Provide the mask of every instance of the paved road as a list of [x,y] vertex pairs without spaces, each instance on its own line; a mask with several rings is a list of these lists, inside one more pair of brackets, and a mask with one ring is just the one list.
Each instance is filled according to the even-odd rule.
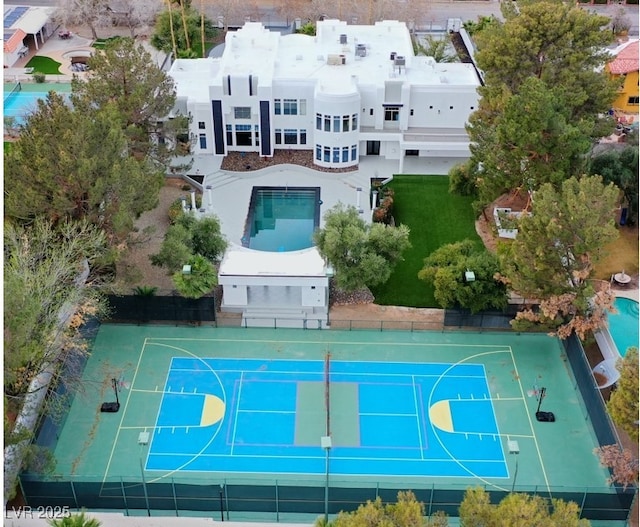
[[[498,0],[466,0],[462,1],[448,0],[432,1],[427,16],[427,21],[436,24],[441,24],[449,18],[460,18],[464,20],[475,20],[480,16],[487,16],[492,14],[500,17],[500,4]],[[601,5],[585,6],[585,8],[597,12],[611,16],[621,8],[625,9],[630,19],[634,22],[629,35],[638,36],[638,5],[623,5],[613,4],[611,5]],[[287,21],[282,19],[274,6],[278,0],[258,0],[259,9],[262,21],[268,25],[286,25]],[[33,6],[56,6],[56,0],[7,0],[4,4],[15,4]],[[206,1],[205,12],[214,9],[215,1],[210,7],[211,1]]]

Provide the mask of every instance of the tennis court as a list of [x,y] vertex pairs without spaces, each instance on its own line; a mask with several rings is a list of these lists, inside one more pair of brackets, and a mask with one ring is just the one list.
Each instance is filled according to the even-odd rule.
[[[104,482],[139,480],[141,472],[149,484],[179,478],[181,482],[269,481],[285,477],[290,481],[323,481],[326,465],[321,441],[329,425],[331,438],[330,465],[332,481],[393,483],[416,487],[426,484],[482,484],[498,490],[511,490],[518,461],[517,488],[542,490],[604,487],[607,474],[591,451],[597,443],[559,341],[545,335],[516,333],[325,331],[189,327],[102,325],[84,374],[87,384],[99,387],[75,398],[55,448],[59,477],[87,478]],[[534,386],[547,388],[543,409],[555,412],[556,423],[536,422]],[[115,398],[109,381],[118,378],[120,411],[112,414],[98,412],[101,403]],[[509,454],[508,441],[518,441],[518,457]]]

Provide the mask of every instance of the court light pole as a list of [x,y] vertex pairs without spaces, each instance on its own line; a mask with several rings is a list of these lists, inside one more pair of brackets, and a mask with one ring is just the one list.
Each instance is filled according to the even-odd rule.
[[324,526],[326,527],[328,523],[328,507],[329,499],[328,501],[329,481],[329,453],[332,447],[332,443],[331,436],[321,436],[321,446],[325,451],[325,481],[324,504]]
[[144,473],[144,469],[142,459],[142,453],[145,446],[148,445],[149,439],[149,432],[145,431],[139,433],[138,439],[138,443],[140,447],[139,457],[139,461],[140,469],[142,480],[143,492],[148,515],[150,518],[151,514],[150,511],[150,507],[145,476]]
[[517,441],[513,440],[508,440],[508,444],[509,454],[515,456],[515,468],[513,481],[512,486],[511,493],[513,493],[515,488],[518,471],[518,456],[520,452],[519,446]]
[[220,483],[219,487],[219,491],[220,509],[220,513],[221,521],[224,522],[224,506],[223,495],[224,485]]

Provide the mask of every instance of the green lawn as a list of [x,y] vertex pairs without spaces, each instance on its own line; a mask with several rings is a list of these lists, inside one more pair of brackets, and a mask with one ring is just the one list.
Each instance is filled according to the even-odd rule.
[[105,38],[100,38],[95,40],[92,45],[95,49],[103,49],[105,48],[105,44],[110,41],[121,38],[120,36],[115,36],[111,37]]
[[62,64],[48,57],[36,55],[27,63],[25,67],[29,68],[33,68],[34,73],[39,72],[39,73],[61,75],[59,68]]
[[471,205],[473,198],[450,194],[448,190],[449,182],[448,176],[395,176],[390,185],[395,191],[394,214],[396,223],[404,223],[411,228],[410,239],[412,248],[404,254],[404,260],[398,264],[388,282],[383,286],[373,291],[376,303],[384,305],[397,305],[415,307],[441,307],[436,304],[431,286],[417,278],[418,271],[422,268],[424,258],[440,246],[467,238],[477,241],[480,246],[481,241],[475,230],[475,217]]

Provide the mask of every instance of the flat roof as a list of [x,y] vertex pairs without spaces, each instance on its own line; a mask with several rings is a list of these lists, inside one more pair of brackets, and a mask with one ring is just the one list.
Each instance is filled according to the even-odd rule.
[[325,262],[315,247],[298,251],[278,252],[259,251],[232,244],[228,248],[220,265],[219,270],[219,276],[273,276],[326,277]]
[[[387,81],[408,82],[412,85],[449,90],[459,87],[478,87],[479,80],[472,64],[454,63],[436,63],[432,57],[414,55],[409,31],[404,23],[397,21],[381,21],[372,26],[350,25],[338,20],[326,20],[317,23],[317,36],[297,34],[285,35],[266,29],[261,23],[249,22],[237,31],[228,33],[222,58],[175,60],[170,72],[178,87],[178,94],[199,101],[209,101],[208,85],[221,85],[223,76],[252,75],[258,78],[259,85],[270,86],[275,82],[316,84],[321,92],[335,94],[350,94],[356,92],[358,85],[379,85]],[[392,55],[404,58],[405,65],[395,65]]]

